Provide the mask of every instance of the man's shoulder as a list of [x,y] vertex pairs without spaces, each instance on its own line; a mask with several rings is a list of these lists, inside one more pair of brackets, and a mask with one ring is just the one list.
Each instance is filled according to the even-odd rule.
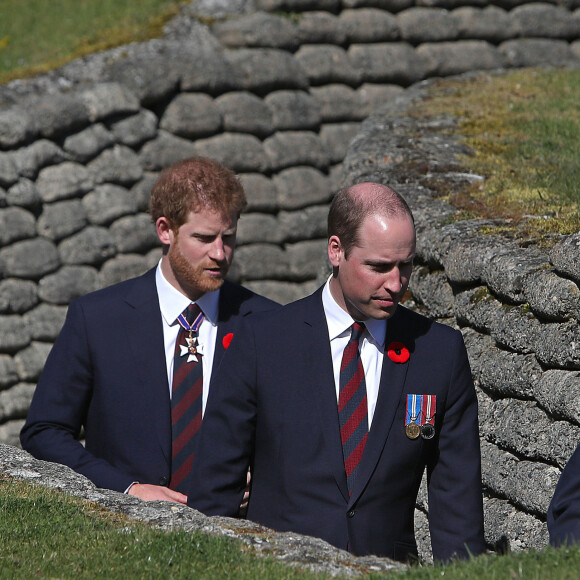
[[93,306],[97,307],[103,304],[109,304],[110,302],[129,295],[136,289],[146,289],[155,290],[155,268],[154,268],[139,276],[128,279],[94,291],[75,299],[71,303],[72,305]]

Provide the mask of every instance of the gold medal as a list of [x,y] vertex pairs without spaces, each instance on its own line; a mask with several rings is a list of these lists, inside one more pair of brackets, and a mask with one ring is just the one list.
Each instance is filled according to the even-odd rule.
[[414,422],[410,422],[412,423],[408,423],[405,427],[405,432],[408,438],[413,439],[414,439],[418,438],[421,432],[421,428]]

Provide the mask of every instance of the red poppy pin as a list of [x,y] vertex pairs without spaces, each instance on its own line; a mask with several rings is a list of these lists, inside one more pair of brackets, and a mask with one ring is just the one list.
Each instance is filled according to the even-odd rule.
[[388,356],[393,362],[398,363],[405,363],[409,360],[410,356],[409,350],[407,348],[402,342],[393,341],[388,345],[387,352]]
[[228,349],[230,345],[234,335],[233,333],[227,333],[223,338],[222,342],[224,349]]

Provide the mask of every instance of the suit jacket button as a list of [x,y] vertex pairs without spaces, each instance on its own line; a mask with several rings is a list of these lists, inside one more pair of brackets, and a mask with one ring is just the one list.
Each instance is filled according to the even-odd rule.
[[355,513],[355,510],[353,509],[349,511],[348,510],[347,516],[350,518],[354,517]]
[[163,486],[167,486],[168,482],[168,478],[166,477],[161,477],[159,480],[159,485]]

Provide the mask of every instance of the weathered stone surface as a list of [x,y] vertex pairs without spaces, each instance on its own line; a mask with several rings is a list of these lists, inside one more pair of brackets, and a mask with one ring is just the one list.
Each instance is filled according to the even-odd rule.
[[268,214],[252,213],[246,215],[238,222],[237,245],[239,246],[252,243],[272,243],[274,244],[283,242],[283,233],[276,217]]
[[339,83],[356,87],[361,82],[361,72],[350,59],[348,53],[342,48],[332,45],[302,45],[295,55],[296,59],[304,71],[311,85],[317,86],[330,83]]
[[570,13],[562,6],[556,6],[546,3],[534,2],[529,4],[518,6],[510,11],[510,18],[514,23],[518,31],[518,35],[522,37],[540,37],[565,39],[569,40],[577,37],[580,33],[580,24],[577,19],[570,18]]
[[140,180],[143,176],[143,172],[138,155],[129,148],[122,145],[117,145],[104,151],[95,159],[88,164],[87,168],[93,178],[94,183],[103,183],[107,182],[124,185],[130,185]]
[[34,236],[36,229],[35,219],[33,214],[26,210],[15,207],[10,207],[6,208],[0,208],[0,246],[4,246],[16,241],[32,237]]
[[535,385],[534,392],[534,396],[539,403],[552,415],[557,418],[565,419],[574,423],[580,426],[580,374],[561,370],[551,369],[543,373],[542,377]]
[[541,341],[541,334],[540,323],[525,305],[514,307],[502,303],[500,315],[494,320],[490,329],[491,336],[497,341],[500,346],[525,354],[536,351],[537,355],[537,350]]
[[152,188],[158,178],[159,174],[147,172],[142,179],[133,186],[130,191],[135,200],[137,211],[143,212],[148,211],[149,207],[150,199]]
[[124,84],[110,82],[112,83],[100,83],[92,87],[81,92],[80,97],[89,113],[90,122],[94,122],[115,115],[135,113],[139,110],[139,101],[135,96]]
[[45,239],[39,238],[25,240],[17,242],[0,250],[0,273],[5,277],[16,277],[35,280],[50,272],[54,271],[60,264],[59,256],[56,248],[53,243]]
[[279,246],[271,244],[250,244],[239,248],[236,252],[236,258],[230,271],[230,277],[235,280],[239,281],[269,279],[274,280],[287,280],[288,260],[286,253]]
[[543,65],[548,64],[555,66],[561,66],[565,64],[578,62],[569,45],[565,40],[557,40],[525,38],[519,39],[509,40],[501,44],[498,49],[505,59],[505,66],[514,67],[526,67]]
[[340,9],[340,0],[256,0],[256,8],[270,12],[280,11],[285,12],[301,12],[311,10],[323,10],[335,13]]
[[580,290],[577,284],[570,280],[560,277],[551,270],[542,270],[531,274],[526,278],[523,293],[533,312],[540,317],[549,320],[562,321],[572,318],[580,319]]
[[42,168],[49,165],[55,165],[68,160],[69,155],[53,142],[46,139],[41,139],[28,146],[15,151],[12,158],[20,176],[31,179],[35,179]]
[[159,241],[149,215],[141,213],[123,217],[114,222],[109,228],[112,239],[118,251],[122,253],[145,252],[158,245]]
[[10,278],[0,281],[0,313],[13,314],[20,314],[28,310],[37,304],[38,298],[37,284],[31,281],[14,278]]
[[325,124],[320,131],[320,139],[328,154],[330,163],[340,163],[344,157],[348,149],[349,144],[357,132],[359,123],[333,123],[331,124]]
[[148,110],[141,110],[136,114],[112,124],[111,131],[115,139],[120,143],[129,147],[136,147],[140,145],[144,142],[153,139],[157,134],[158,120],[154,113]]
[[316,100],[306,92],[302,91],[286,91],[276,91],[265,97],[264,102],[271,111],[274,129],[278,131],[285,130],[299,129],[304,130],[315,130],[319,128],[321,120],[320,112],[320,108]]
[[327,221],[328,209],[325,204],[320,206],[311,206],[298,211],[289,212],[285,211],[281,211],[278,216],[278,222],[280,230],[280,234],[283,242],[297,242],[301,240],[312,240],[318,238],[326,239],[327,229]]
[[39,378],[49,353],[52,347],[51,343],[33,341],[28,347],[20,351],[15,355],[14,360],[20,381],[25,382],[36,382]]
[[486,286],[482,286],[475,288],[460,292],[455,295],[454,306],[454,313],[459,323],[471,326],[477,330],[486,333],[490,333],[491,329],[495,327],[497,320],[503,316],[503,311],[502,304],[491,295]]
[[233,133],[225,133],[208,139],[201,139],[196,141],[194,146],[195,154],[216,159],[231,169],[236,172],[266,172],[270,167],[269,161],[261,141],[256,137],[252,135],[245,135]]
[[89,226],[80,232],[62,241],[59,245],[58,252],[64,264],[78,264],[99,265],[107,259],[113,257],[116,253],[116,247],[111,235],[105,228],[94,226]]
[[543,253],[530,249],[524,250],[509,247],[504,250],[496,253],[489,261],[485,273],[485,279],[490,289],[498,296],[514,303],[520,303],[525,301],[524,291],[526,276],[548,266],[547,257]]
[[365,104],[360,93],[351,87],[341,84],[331,84],[321,87],[313,87],[310,92],[319,105],[320,122],[361,121],[365,115]]
[[396,16],[396,23],[400,30],[401,39],[415,45],[427,42],[439,42],[457,39],[458,31],[456,21],[447,10],[439,8],[418,7],[414,7],[403,11]]
[[468,328],[464,331],[464,340],[468,351],[470,364],[473,376],[478,381],[479,385],[494,396],[525,398],[532,399],[535,395],[536,386],[542,375],[542,369],[533,354],[522,355],[497,348],[492,338]]
[[430,316],[436,318],[450,317],[453,313],[453,304],[454,300],[453,291],[444,272],[440,271],[431,273],[427,268],[415,268],[411,276],[409,287],[414,297],[420,301],[428,310]]
[[12,107],[5,110],[0,110],[0,149],[6,149],[14,147],[24,142],[33,137],[35,130],[31,117],[24,109],[17,107]]
[[32,118],[33,125],[43,137],[52,138],[65,134],[74,132],[88,125],[90,120],[90,114],[85,104],[78,94],[64,94],[63,93],[29,97],[22,104]]
[[272,170],[279,171],[294,166],[312,166],[323,171],[327,169],[329,164],[328,154],[325,150],[319,137],[316,133],[308,131],[284,131],[275,134],[264,141],[264,148],[269,160],[269,165]]
[[240,18],[218,22],[211,27],[212,32],[223,45],[230,48],[238,47],[255,48],[259,47],[283,49],[293,52],[299,48],[299,36],[296,26],[287,18],[263,12],[256,12]]
[[97,187],[82,199],[82,205],[90,223],[97,225],[108,225],[118,218],[125,215],[136,213],[137,209],[137,199],[126,188],[111,184],[104,184]]
[[0,354],[0,390],[3,390],[15,384],[18,380],[18,375],[15,363],[13,357],[5,354]]
[[136,254],[122,254],[106,262],[98,273],[97,280],[97,286],[101,287],[105,287],[143,274],[152,267],[147,257]]
[[506,501],[495,497],[488,498],[484,497],[484,526],[486,542],[490,545],[507,542],[511,551],[533,550],[540,551],[548,545],[548,532],[545,522],[515,507]]
[[490,5],[483,8],[478,8],[471,6],[464,6],[456,9],[451,12],[451,16],[455,22],[457,33],[457,37],[461,39],[468,39],[485,40],[493,44],[498,44],[517,35],[517,29],[514,22],[507,11],[497,6]]
[[367,117],[403,93],[404,89],[400,86],[393,84],[364,83],[356,90],[362,100],[363,106],[360,112],[363,119]]
[[70,136],[65,139],[63,147],[65,151],[69,153],[79,162],[85,162],[93,158],[106,148],[110,146],[114,143],[114,138],[104,125],[99,123],[91,126],[76,134]]
[[44,277],[40,280],[38,287],[38,296],[45,302],[52,304],[68,305],[72,299],[96,290],[98,286],[97,279],[97,269],[87,266],[64,266],[55,273]]
[[40,205],[42,200],[35,183],[26,178],[22,178],[7,191],[6,196],[6,203],[10,206],[18,206],[28,208],[34,208]]
[[341,21],[336,15],[315,9],[315,11],[307,12],[300,14],[297,24],[299,37],[302,44],[324,44],[345,45],[347,36]]
[[4,444],[9,445],[20,448],[20,442],[19,435],[21,430],[24,425],[25,421],[24,419],[13,419],[5,423],[0,426],[0,439]]
[[276,49],[240,49],[225,51],[224,55],[232,71],[233,77],[238,88],[263,94],[276,90],[287,89],[305,89],[309,86],[307,78],[297,59],[286,52]]
[[94,181],[89,170],[80,164],[71,162],[63,162],[62,164],[46,167],[40,171],[36,184],[41,197],[44,202],[52,202],[57,200],[80,196],[87,192],[92,188]]
[[322,240],[311,240],[298,242],[294,244],[290,244],[286,246],[286,252],[288,263],[287,277],[291,280],[299,281],[303,281],[314,278],[318,273],[322,261],[326,259],[327,253],[327,242],[325,238]]
[[[480,413],[480,429],[487,440],[530,460],[555,463],[562,468],[566,464],[576,447],[580,436],[580,427],[574,426],[567,422],[551,420],[533,401],[521,401],[514,399],[500,399],[491,403],[487,409]],[[530,429],[531,424],[534,428]]]
[[535,349],[536,355],[539,361],[549,367],[564,368],[576,370],[580,370],[580,326],[577,321],[570,321],[565,323],[550,323],[539,326],[537,330]]
[[248,133],[262,138],[272,134],[274,131],[274,127],[271,112],[265,101],[246,91],[230,92],[215,99],[215,105],[221,115],[223,122],[223,127],[226,132],[235,132]]
[[272,179],[277,189],[278,195],[277,201],[280,209],[290,210],[299,209],[314,204],[324,203],[330,200],[331,193],[327,177],[322,172],[310,167],[297,167],[281,171]]
[[5,153],[0,152],[0,186],[9,187],[13,184],[18,180],[18,174],[17,169],[12,157]]
[[23,317],[16,315],[0,315],[0,353],[14,353],[27,346],[30,342],[31,338],[30,329],[26,327]]
[[372,45],[356,44],[351,45],[348,50],[348,55],[353,66],[367,82],[376,83],[393,83],[406,86],[418,81],[426,76],[428,69],[428,61],[407,43],[380,43]]
[[66,315],[67,307],[54,305],[41,304],[23,316],[23,321],[25,325],[29,330],[32,340],[45,341],[54,341],[57,337],[64,323]]
[[0,422],[4,422],[8,420],[25,418],[27,414],[35,387],[33,384],[19,383],[7,390],[0,391]]
[[79,231],[87,224],[87,215],[83,206],[84,200],[73,199],[71,200],[65,200],[43,205],[43,210],[37,221],[36,228],[39,234],[54,241],[58,241]]
[[222,121],[220,113],[214,102],[208,95],[200,94],[186,94],[178,94],[168,106],[160,122],[160,128],[182,137],[193,139],[214,135],[221,129]]
[[580,232],[576,233],[566,237],[552,248],[549,255],[551,263],[553,264],[558,272],[570,277],[578,283],[580,283]]
[[249,289],[273,300],[281,304],[287,304],[304,297],[315,291],[318,286],[315,282],[311,281],[304,283],[295,283],[267,280],[252,281],[245,284]]
[[490,70],[505,67],[505,61],[500,51],[495,47],[486,42],[477,40],[464,40],[455,42],[425,43],[418,47],[416,52],[418,57],[422,57],[427,66],[429,76],[444,76],[457,75],[472,70]]
[[482,474],[483,484],[491,489],[495,494],[506,497],[516,505],[532,513],[545,516],[555,487],[560,475],[560,470],[556,467],[524,460],[519,460],[513,455],[500,449],[484,441],[481,446],[482,458]]
[[173,164],[174,163],[195,155],[196,151],[194,143],[185,139],[174,136],[164,131],[159,131],[157,138],[146,143],[141,150],[139,154],[141,165],[145,171],[158,171]]
[[339,16],[340,23],[345,31],[348,43],[370,43],[394,41],[400,39],[400,27],[397,19],[387,11],[374,8],[360,8],[355,10],[351,9],[346,9],[341,12]]
[[277,187],[273,181],[265,176],[257,173],[246,173],[239,176],[240,181],[245,191],[248,203],[247,211],[260,211],[273,212],[278,209],[277,199],[278,195]]

